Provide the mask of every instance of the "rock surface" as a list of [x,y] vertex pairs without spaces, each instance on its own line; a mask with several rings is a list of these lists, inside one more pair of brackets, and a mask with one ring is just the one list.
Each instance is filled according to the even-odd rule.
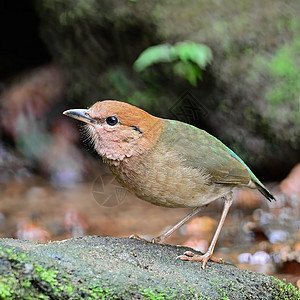
[[188,248],[166,245],[158,245],[127,238],[117,238],[111,237],[87,236],[68,240],[39,244],[23,240],[5,239],[0,239],[0,299],[109,299],[113,298],[118,299],[299,299],[299,292],[291,285],[269,276],[239,269],[232,265],[209,262],[205,270],[201,269],[199,263],[174,260]]

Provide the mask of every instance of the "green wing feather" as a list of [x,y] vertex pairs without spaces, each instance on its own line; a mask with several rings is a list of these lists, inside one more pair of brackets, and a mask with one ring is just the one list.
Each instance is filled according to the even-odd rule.
[[181,122],[166,120],[161,140],[166,142],[170,145],[172,145],[172,149],[180,155],[186,165],[206,171],[210,175],[211,179],[214,183],[238,185],[247,185],[251,178],[252,173],[246,165],[227,147],[220,141],[206,132],[195,127]]
[[210,176],[213,183],[220,184],[227,184],[235,186],[248,186],[252,180],[254,187],[258,188],[262,194],[263,194],[270,200],[275,199],[265,187],[257,178],[245,163],[230,149],[219,140],[206,132],[195,127],[181,122],[170,120],[166,120],[161,139],[163,141],[167,141],[168,145],[172,145],[173,150],[182,156],[185,164],[194,168],[198,168],[207,172]]

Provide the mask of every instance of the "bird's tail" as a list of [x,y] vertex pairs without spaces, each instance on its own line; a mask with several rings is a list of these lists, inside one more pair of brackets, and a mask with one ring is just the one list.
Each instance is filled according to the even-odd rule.
[[256,182],[254,183],[258,186],[257,187],[261,194],[262,194],[270,201],[276,201],[275,197],[271,194],[271,193],[263,184]]

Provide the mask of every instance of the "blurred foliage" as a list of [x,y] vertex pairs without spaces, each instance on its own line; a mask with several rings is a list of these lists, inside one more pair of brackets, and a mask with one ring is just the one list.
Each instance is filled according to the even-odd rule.
[[[207,129],[235,150],[250,166],[260,168],[264,174],[268,168],[270,176],[282,172],[282,177],[298,160],[300,146],[299,105],[299,76],[296,71],[299,67],[300,2],[296,0],[285,2],[278,0],[255,1],[249,0],[233,0],[225,4],[221,1],[203,1],[193,0],[186,2],[181,0],[125,1],[93,0],[64,0],[42,1],[34,0],[35,6],[40,19],[40,33],[53,58],[62,68],[67,81],[67,107],[86,107],[101,99],[117,99],[129,102],[143,108],[156,115],[170,117],[170,109],[181,100],[180,96],[188,89],[198,103],[208,111],[207,115],[199,119],[197,126]],[[197,50],[198,45],[207,45],[214,55],[213,61],[207,51]],[[144,71],[136,73],[132,66],[135,61],[140,62],[143,57],[143,64],[136,68]],[[202,61],[197,59],[199,52],[203,54]]]
[[285,44],[279,49],[277,51],[269,64],[269,71],[274,83],[274,86],[266,92],[266,98],[272,105],[272,109],[270,113],[270,117],[280,119],[282,123],[286,123],[288,126],[294,124],[294,125],[289,131],[293,130],[293,134],[288,134],[288,142],[296,149],[299,142],[300,112],[300,59],[299,55],[300,51],[300,33],[299,38],[295,39],[289,44]]
[[175,73],[189,81],[191,85],[196,86],[197,84],[197,79],[202,79],[202,71],[212,59],[212,52],[210,48],[205,45],[195,43],[188,41],[178,43],[173,46],[167,44],[163,44],[150,47],[142,52],[135,62],[133,67],[139,72],[144,70],[150,66],[157,63],[174,63],[174,67],[173,69]]
[[278,49],[271,61],[269,65],[269,69],[272,76],[275,82],[275,87],[271,90],[267,92],[266,97],[269,102],[276,104],[281,104],[287,101],[296,101],[299,105],[300,101],[300,61],[299,57],[300,49],[300,34],[298,38],[291,42],[293,43],[283,45],[280,49]]
[[293,17],[291,19],[279,20],[274,24],[281,32],[285,34],[285,42],[276,49],[272,55],[268,53],[254,54],[253,62],[251,67],[248,71],[248,82],[251,86],[255,84],[266,102],[265,108],[259,113],[257,109],[253,107],[249,107],[244,113],[248,121],[253,123],[253,120],[261,120],[256,123],[256,128],[264,133],[265,137],[275,143],[280,139],[282,143],[287,143],[295,150],[299,149],[300,137],[300,78],[299,67],[300,69],[300,21]]

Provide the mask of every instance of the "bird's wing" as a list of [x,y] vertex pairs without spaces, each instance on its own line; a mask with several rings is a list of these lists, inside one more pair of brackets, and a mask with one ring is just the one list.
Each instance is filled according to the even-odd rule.
[[198,168],[205,171],[210,177],[213,183],[222,184],[228,184],[236,186],[247,186],[252,178],[256,178],[249,168],[247,166],[235,153],[216,138],[204,131],[190,125],[176,121],[168,121],[172,124],[165,124],[162,136],[162,140],[167,141],[172,148],[183,160],[184,164],[194,168]]

